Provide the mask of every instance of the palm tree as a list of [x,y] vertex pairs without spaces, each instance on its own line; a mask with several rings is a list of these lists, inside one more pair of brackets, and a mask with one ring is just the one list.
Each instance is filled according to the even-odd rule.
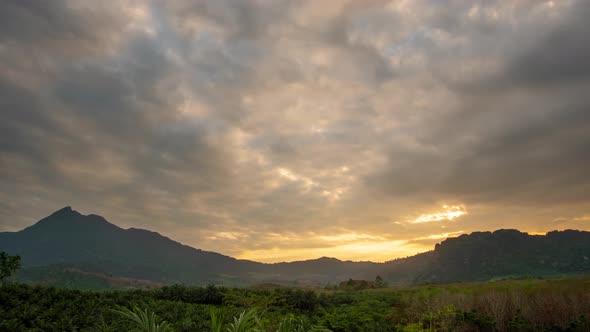
[[303,321],[300,319],[294,318],[293,316],[289,316],[289,317],[284,318],[281,322],[277,330],[277,332],[305,332],[305,329],[303,325]]
[[173,330],[170,326],[166,321],[158,322],[157,316],[152,312],[147,309],[143,310],[135,306],[133,310],[125,308],[118,310],[113,310],[130,321],[134,323],[136,327],[136,331],[141,332],[173,332]]
[[228,332],[256,332],[260,331],[258,328],[259,324],[259,320],[257,315],[256,310],[252,309],[252,310],[243,311],[238,317],[234,317],[233,322],[229,324],[228,328],[225,330]]
[[292,314],[282,320],[276,332],[331,332],[331,330],[322,327],[312,326],[308,329],[305,326],[304,321],[300,318],[295,318]]
[[213,306],[210,307],[211,327],[211,331],[214,332],[222,332],[223,323],[224,315],[225,314],[223,309],[218,309]]

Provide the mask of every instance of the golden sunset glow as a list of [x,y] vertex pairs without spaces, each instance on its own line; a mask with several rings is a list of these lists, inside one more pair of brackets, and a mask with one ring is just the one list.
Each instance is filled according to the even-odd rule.
[[312,259],[324,256],[332,257],[346,260],[384,262],[395,258],[409,256],[415,252],[428,250],[430,246],[409,243],[403,240],[370,240],[362,241],[350,240],[343,244],[333,245],[329,242],[321,242],[316,245],[319,247],[307,248],[294,248],[274,247],[269,249],[251,250],[244,251],[236,256],[239,258],[269,263],[300,260]]
[[[275,244],[269,249],[248,250],[237,253],[237,257],[245,259],[272,263],[286,261],[311,259],[326,256],[345,260],[364,261],[369,260],[379,262],[387,261],[395,258],[408,256],[417,250],[430,250],[430,240],[442,239],[442,235],[433,235],[425,238],[427,243],[416,241],[421,239],[398,240],[379,235],[360,233],[348,232],[326,235],[312,233],[304,234],[291,234],[287,236],[273,233],[268,239]],[[455,235],[449,232],[449,236]]]
[[450,232],[446,233],[434,234],[422,237],[415,238],[414,240],[434,240],[445,239],[450,237],[454,237],[464,233],[463,231],[457,231],[455,232]]
[[531,231],[527,232],[529,235],[546,235],[547,232],[529,232]]
[[467,214],[466,208],[462,205],[442,205],[443,210],[432,213],[424,214],[420,215],[420,216],[411,222],[416,223],[420,223],[437,222],[447,220],[452,221],[458,218]]

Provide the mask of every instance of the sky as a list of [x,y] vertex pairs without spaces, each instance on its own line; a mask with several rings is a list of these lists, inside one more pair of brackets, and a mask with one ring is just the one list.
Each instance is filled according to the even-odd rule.
[[329,256],[345,260],[385,261],[429,250],[445,238],[469,232],[512,228],[537,234],[558,229],[590,230],[590,1],[493,0],[479,1],[439,0],[358,1],[140,0],[101,1],[87,0],[3,0],[0,6],[0,231],[18,231],[66,205],[85,214],[98,213],[119,226],[151,229],[187,245],[236,257],[266,262],[289,261]]

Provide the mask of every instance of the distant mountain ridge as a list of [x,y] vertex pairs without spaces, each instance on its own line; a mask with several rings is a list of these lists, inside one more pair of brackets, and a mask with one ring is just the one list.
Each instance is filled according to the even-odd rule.
[[436,245],[428,266],[417,274],[414,282],[446,282],[480,280],[486,280],[498,277],[506,277],[574,275],[590,273],[590,232],[571,230],[549,232],[545,235],[531,235],[514,230],[498,230],[494,232],[475,232],[470,234],[448,239]]
[[3,250],[21,255],[24,267],[52,265],[69,265],[78,267],[94,272],[108,272],[114,275],[128,276],[164,282],[184,282],[195,276],[198,280],[208,280],[216,274],[239,271],[244,267],[257,265],[258,263],[237,260],[217,253],[204,251],[186,246],[154,232],[135,228],[123,229],[107,221],[103,217],[95,215],[83,215],[69,207],[65,207],[20,232],[0,234],[0,246]]
[[530,276],[535,277],[580,274],[590,274],[590,232],[568,230],[551,232],[545,236],[531,235],[514,230],[500,230],[493,232],[479,232],[448,239],[436,245],[435,250],[406,258],[383,263],[341,261],[334,258],[323,257],[318,259],[286,263],[267,264],[234,258],[213,252],[205,251],[187,246],[154,232],[135,228],[123,229],[96,215],[84,215],[66,206],[22,231],[0,233],[0,251],[21,255],[24,269],[35,269],[35,275],[26,280],[33,281],[43,278],[43,269],[54,271],[61,269],[69,271],[81,271],[87,275],[105,275],[123,278],[133,278],[160,284],[184,283],[189,284],[203,284],[212,283],[233,286],[242,286],[260,283],[272,283],[288,285],[322,285],[328,283],[335,284],[348,278],[373,280],[379,274],[392,284],[467,281],[476,281],[497,278]]

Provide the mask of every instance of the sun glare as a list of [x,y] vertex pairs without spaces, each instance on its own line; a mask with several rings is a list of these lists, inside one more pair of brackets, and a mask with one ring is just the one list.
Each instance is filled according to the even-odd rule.
[[467,210],[465,209],[464,205],[443,205],[443,210],[432,213],[427,214],[423,214],[418,217],[411,222],[414,223],[423,223],[443,221],[447,220],[452,221],[462,216],[467,214]]
[[446,233],[434,234],[422,237],[415,238],[412,240],[434,240],[445,239],[451,237],[452,237],[463,234],[465,232],[463,231],[458,231],[454,232],[450,232]]
[[[360,233],[342,233],[330,235],[310,235],[305,237],[305,239],[296,237],[289,238],[282,242],[283,246],[270,248],[250,250],[243,251],[237,258],[259,261],[269,263],[287,261],[311,259],[323,256],[328,256],[346,260],[382,262],[396,258],[408,256],[418,252],[430,249],[430,245],[425,245],[402,239],[391,239],[383,236]],[[292,245],[302,241],[309,243],[309,247],[303,247]]]
[[423,246],[411,243],[405,240],[378,240],[374,241],[352,241],[348,243],[343,243],[333,246],[326,244],[316,248],[281,248],[277,247],[269,249],[247,250],[238,255],[238,258],[270,263],[288,261],[312,259],[324,256],[328,256],[346,260],[382,262],[396,258],[408,256],[418,252],[428,250],[430,246]]
[[584,215],[577,217],[574,218],[574,221],[590,221],[590,214],[585,214],[587,215]]

